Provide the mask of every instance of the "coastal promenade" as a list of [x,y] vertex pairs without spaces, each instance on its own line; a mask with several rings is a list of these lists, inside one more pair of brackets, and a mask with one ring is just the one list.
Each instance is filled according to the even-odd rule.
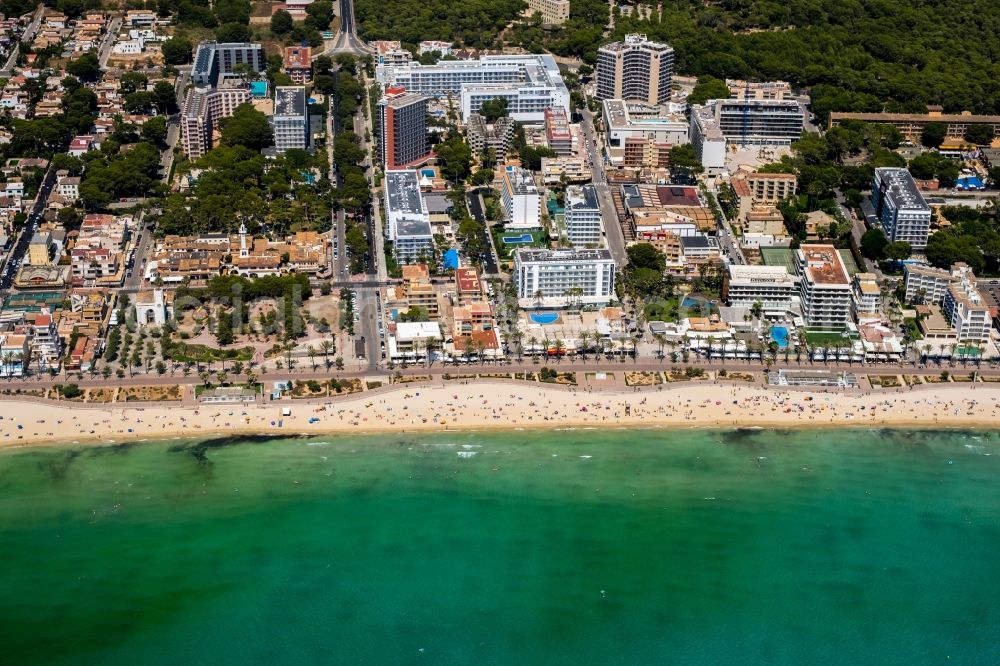
[[[366,363],[347,364],[344,370],[325,369],[322,356],[317,356],[315,371],[305,359],[297,359],[298,364],[293,370],[257,366],[252,369],[257,380],[266,383],[289,380],[296,381],[361,378],[386,382],[389,378],[400,377],[511,373],[536,373],[544,366],[560,372],[594,373],[668,372],[673,368],[698,367],[712,372],[724,369],[730,373],[748,373],[760,378],[767,371],[790,370],[806,370],[836,373],[847,372],[860,376],[911,375],[966,374],[975,373],[982,378],[1000,381],[1000,367],[992,367],[985,363],[979,366],[971,362],[966,365],[908,364],[862,364],[810,362],[778,362],[768,366],[752,363],[693,358],[687,362],[642,358],[638,359],[600,360],[541,359],[535,363],[530,358],[507,364],[442,364],[397,366],[391,369],[370,369]],[[42,388],[75,383],[81,387],[158,386],[198,383],[198,368],[193,368],[191,374],[186,376],[179,369],[163,374],[138,371],[133,375],[122,378],[72,373],[55,377],[37,376],[0,380],[0,391]],[[201,369],[227,372],[230,382],[237,382],[246,375],[233,374],[231,362],[228,366],[218,363],[203,365]]]
[[115,403],[90,406],[7,395],[0,402],[0,447],[48,443],[89,443],[104,444],[183,437],[204,437],[260,434],[278,436],[337,434],[436,432],[462,430],[573,428],[835,428],[849,427],[994,428],[1000,416],[1000,386],[993,384],[935,384],[900,390],[793,390],[720,380],[638,387],[568,387],[513,380],[480,379],[434,380],[399,384],[351,395],[321,399],[241,404]]

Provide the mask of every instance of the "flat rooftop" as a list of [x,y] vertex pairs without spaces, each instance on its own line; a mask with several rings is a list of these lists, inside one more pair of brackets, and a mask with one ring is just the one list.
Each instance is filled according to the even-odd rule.
[[608,249],[556,250],[534,249],[522,248],[516,251],[516,256],[520,262],[560,262],[613,261],[611,253]]
[[420,191],[417,170],[394,170],[385,172],[385,188],[388,212],[412,215],[421,215],[425,213],[423,198]]
[[850,282],[846,269],[836,248],[831,245],[802,245],[799,249],[800,260],[804,260],[803,272],[805,277],[811,282],[818,285],[838,286],[837,285],[849,286]]
[[914,180],[908,171],[903,168],[882,167],[875,169],[875,176],[885,185],[887,195],[893,202],[897,209],[918,210],[929,212],[930,208],[917,188]]
[[306,101],[305,88],[297,86],[283,86],[275,88],[275,99],[274,116],[285,116],[304,117],[306,114]]
[[753,265],[743,265],[729,264],[728,269],[730,281],[767,283],[780,282],[791,282],[792,278],[785,266]]
[[576,208],[585,209],[599,209],[599,204],[596,189],[593,185],[589,184],[581,186],[569,186],[566,191],[565,207],[567,210]]

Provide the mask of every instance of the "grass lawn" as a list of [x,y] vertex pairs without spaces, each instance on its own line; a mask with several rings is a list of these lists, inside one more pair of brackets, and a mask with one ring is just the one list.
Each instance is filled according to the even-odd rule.
[[647,321],[653,321],[676,322],[678,317],[679,307],[679,298],[675,296],[668,299],[661,299],[648,303],[644,306],[644,310]]
[[805,335],[806,342],[811,346],[823,346],[838,342],[845,342],[851,339],[846,337],[839,331],[814,331],[806,330]]

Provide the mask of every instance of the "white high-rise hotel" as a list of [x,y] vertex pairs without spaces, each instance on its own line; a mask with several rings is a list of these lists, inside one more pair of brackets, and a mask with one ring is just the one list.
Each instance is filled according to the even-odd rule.
[[[515,254],[515,277],[519,301],[523,307],[561,307],[573,302],[584,304],[605,304],[614,297],[615,264],[609,249],[568,250],[520,249]],[[574,290],[579,290],[579,295],[574,295]]]
[[675,51],[668,45],[650,41],[642,34],[628,34],[623,41],[606,44],[597,50],[597,98],[602,100],[609,99],[620,99],[645,102],[651,104],[665,104],[670,100]]
[[381,83],[434,97],[455,96],[460,98],[463,121],[468,121],[470,114],[478,112],[484,102],[498,98],[505,99],[508,104],[508,114],[513,120],[531,123],[543,123],[545,109],[558,107],[569,113],[570,96],[554,58],[545,54],[523,55],[485,55],[475,60],[441,61],[434,65],[423,65],[411,62],[393,65],[380,65],[377,69],[377,78]]

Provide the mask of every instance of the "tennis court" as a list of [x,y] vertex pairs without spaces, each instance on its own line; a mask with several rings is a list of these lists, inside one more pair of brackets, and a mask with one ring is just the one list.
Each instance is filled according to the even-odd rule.
[[792,275],[796,274],[794,251],[788,248],[775,247],[767,248],[760,248],[760,251],[764,264],[770,266],[784,266],[788,271]]

